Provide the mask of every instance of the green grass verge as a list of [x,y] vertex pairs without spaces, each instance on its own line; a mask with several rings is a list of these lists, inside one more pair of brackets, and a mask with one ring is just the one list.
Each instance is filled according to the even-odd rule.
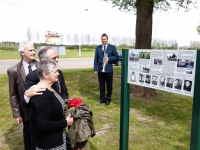
[[[19,55],[18,51],[4,50],[0,50],[0,60],[9,59],[20,59],[20,55]],[[79,50],[66,50],[66,55],[61,55],[60,58],[79,58]],[[94,52],[96,51],[92,50],[82,50],[81,53],[81,57],[84,58],[93,58],[94,56]],[[37,53],[36,51],[36,59],[38,58]]]
[[[129,150],[188,150],[190,145],[190,133],[192,110],[192,98],[171,93],[157,90],[157,94],[154,98],[149,100],[130,97],[130,107],[129,130]],[[97,75],[93,74],[93,69],[62,70],[64,75],[70,96],[70,98],[77,97],[81,97],[85,103],[90,104],[92,107],[94,123],[97,135],[89,140],[90,142],[91,150],[119,150],[120,118],[120,105],[121,67],[114,66],[114,72],[113,93],[111,105],[106,108],[105,104],[97,105],[96,104],[99,98],[99,91]],[[1,90],[0,99],[1,99],[0,104],[0,150],[19,150],[23,149],[22,135],[21,128],[19,129],[15,121],[12,117],[8,93],[8,80],[7,75],[0,75],[0,92]]]

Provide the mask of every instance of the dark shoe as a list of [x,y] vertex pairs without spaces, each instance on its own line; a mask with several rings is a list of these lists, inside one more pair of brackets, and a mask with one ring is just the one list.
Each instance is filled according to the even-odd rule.
[[107,101],[106,104],[106,106],[110,105],[110,101]]

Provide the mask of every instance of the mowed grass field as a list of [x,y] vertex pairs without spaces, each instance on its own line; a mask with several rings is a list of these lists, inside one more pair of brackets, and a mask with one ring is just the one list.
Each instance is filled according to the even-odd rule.
[[[134,98],[131,94],[130,96],[129,130],[129,150],[188,150],[190,146],[190,135],[192,111],[192,98],[167,92],[156,90],[157,94],[154,98],[148,99],[144,99]],[[113,93],[111,105],[105,107],[105,104],[97,105],[99,94],[98,80],[96,75],[93,73],[93,69],[86,69],[64,70],[63,71],[70,98],[77,97],[81,97],[85,103],[90,104],[92,108],[94,122],[97,135],[89,140],[91,148],[91,150],[119,150],[120,122],[120,109],[121,75],[121,67],[117,66],[114,66],[114,72]],[[23,150],[22,130],[22,126],[18,126],[12,116],[8,93],[8,79],[6,74],[0,76],[0,150]]]
[[[9,59],[20,59],[20,55],[19,55],[18,51],[4,50],[0,50],[0,60]],[[61,55],[60,58],[78,58],[79,56],[79,50],[66,50],[66,55]],[[95,50],[82,50],[80,54],[81,57],[84,58],[89,58],[94,57]],[[36,52],[36,59],[38,58],[37,51]]]

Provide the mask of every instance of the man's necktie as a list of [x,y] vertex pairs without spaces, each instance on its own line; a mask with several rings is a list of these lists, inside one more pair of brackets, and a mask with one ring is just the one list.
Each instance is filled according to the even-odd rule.
[[103,51],[105,52],[106,46],[104,45]]
[[29,68],[29,73],[32,71],[31,66],[29,63],[28,70]]

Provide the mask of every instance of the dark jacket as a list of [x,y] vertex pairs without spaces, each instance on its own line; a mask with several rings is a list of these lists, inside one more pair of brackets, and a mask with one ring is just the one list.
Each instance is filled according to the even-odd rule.
[[[23,121],[25,121],[29,120],[29,110],[23,106],[20,102],[20,101],[24,94],[24,84],[26,75],[25,72],[22,61],[22,59],[19,63],[13,66],[7,70],[7,72],[9,80],[9,90],[10,102],[13,115],[14,118],[22,117]],[[34,62],[36,63],[35,59]]]
[[32,123],[34,129],[35,135],[34,133],[35,139],[35,145],[40,148],[44,149],[48,149],[59,146],[63,144],[63,128],[67,127],[67,122],[63,117],[63,109],[61,104],[58,99],[53,95],[55,94],[47,89],[44,91],[42,95],[32,97],[30,100],[31,115]]
[[[59,89],[59,87],[58,82],[54,83],[52,86],[53,89],[58,93],[59,93],[60,95],[63,99],[64,100],[68,99],[68,94],[67,87],[66,87],[64,78],[62,73],[61,70],[58,70],[59,74],[58,79],[59,79],[60,87]],[[37,74],[37,71],[35,70],[33,71],[26,76],[25,84],[24,89],[24,91],[28,90],[31,86],[35,85],[39,82],[39,78]],[[27,104],[24,98],[24,95],[21,100],[23,105],[26,107],[29,107],[29,104]],[[66,138],[67,142],[66,140],[68,146],[70,146],[70,140],[68,135],[67,133]],[[32,124],[32,118],[31,120],[31,134],[34,135],[34,131],[35,132],[33,127],[32,126],[33,122]],[[59,91],[59,90],[61,87],[61,93]],[[68,149],[70,149],[69,147]]]
[[74,122],[72,126],[68,127],[68,132],[71,142],[72,148],[76,147],[76,144],[79,143],[86,141],[89,137],[92,137],[96,135],[93,121],[91,108],[90,106],[86,104],[82,104],[79,108],[74,109],[70,109],[68,110],[68,114],[71,114],[74,119]]
[[182,85],[178,84],[173,87],[180,90],[181,90],[181,86]]
[[187,91],[191,91],[191,86],[188,86],[188,88],[185,84],[183,89]]
[[171,83],[167,83],[166,86],[172,88],[173,84]]
[[[114,61],[118,60],[119,57],[117,51],[116,52],[116,47],[113,45],[108,44],[106,49],[106,53],[107,53],[109,59],[108,63],[105,68],[105,73],[108,73],[113,72],[113,65],[112,65]],[[100,46],[97,46],[95,53],[94,60],[94,71],[96,71],[101,72],[103,68],[103,60],[104,54],[102,50],[102,45],[98,45]]]

